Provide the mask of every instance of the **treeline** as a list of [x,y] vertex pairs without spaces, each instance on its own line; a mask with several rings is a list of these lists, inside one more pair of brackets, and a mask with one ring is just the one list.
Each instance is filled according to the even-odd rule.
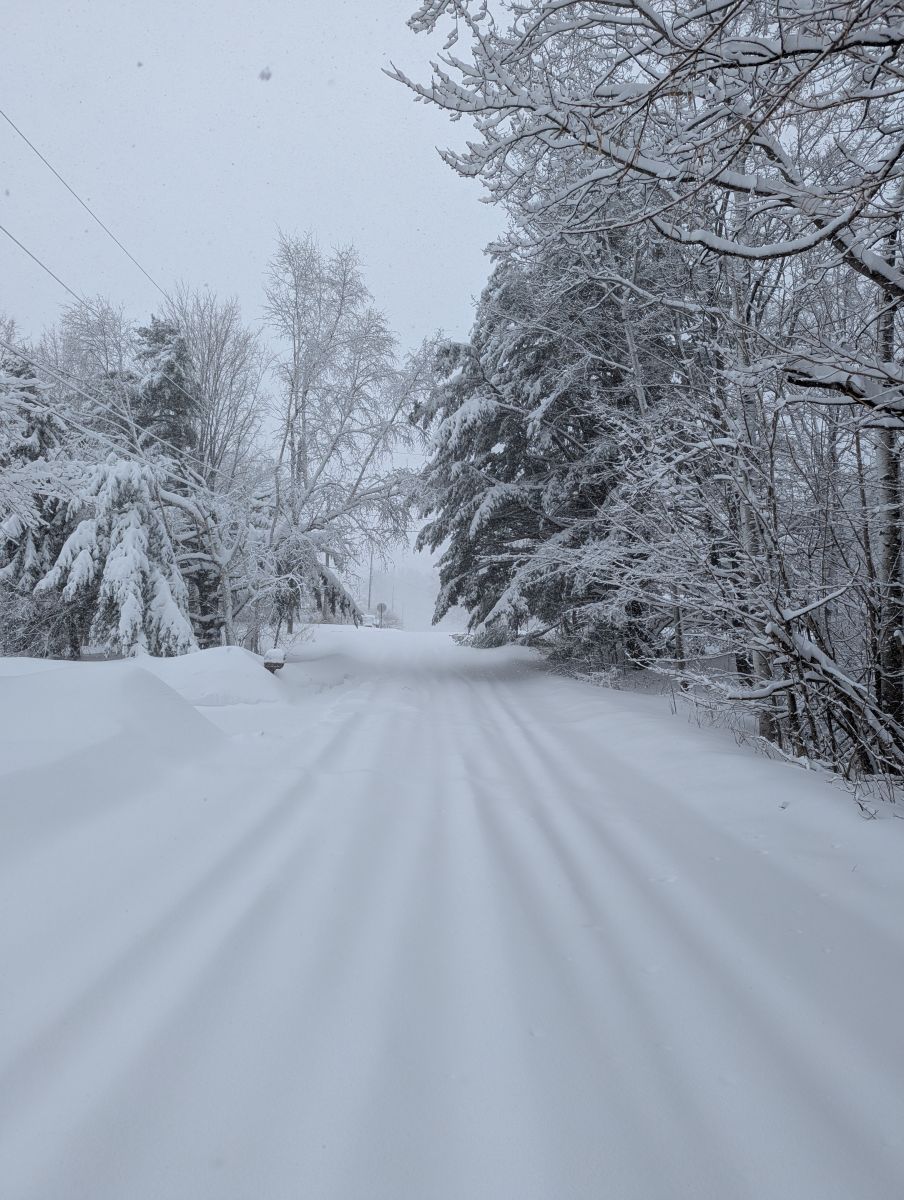
[[420,385],[421,368],[416,360],[401,362],[385,318],[373,305],[353,249],[324,253],[312,238],[280,237],[266,276],[265,321],[253,329],[243,322],[236,302],[180,290],[144,325],[136,325],[106,300],[84,301],[66,310],[58,326],[33,344],[18,338],[11,319],[0,325],[0,654],[78,656],[87,648],[106,654],[178,654],[199,646],[243,643],[255,649],[301,619],[360,620],[352,589],[356,567],[406,532],[413,478],[392,463],[393,450],[413,437],[408,415]]
[[397,75],[423,99],[475,124],[466,152],[446,156],[459,173],[479,180],[510,218],[468,342],[440,348],[436,384],[418,414],[434,445],[425,477],[430,520],[422,541],[443,551],[439,612],[463,603],[483,637],[543,636],[559,655],[595,669],[654,668],[724,705],[752,709],[760,734],[789,755],[854,774],[898,773],[904,765],[904,596],[901,457],[904,397],[900,310],[904,289],[899,240],[904,202],[904,13],[892,0],[768,5],[746,0],[691,6],[633,0],[585,3],[446,0],[422,5],[410,24],[417,30],[448,32],[447,50],[425,84]]

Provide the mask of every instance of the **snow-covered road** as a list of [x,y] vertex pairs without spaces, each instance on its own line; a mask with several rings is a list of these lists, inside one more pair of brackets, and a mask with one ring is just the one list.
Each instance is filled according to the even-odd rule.
[[[126,664],[64,667],[0,679],[18,714],[37,693],[107,695],[114,684],[161,737],[95,738],[94,753],[59,742],[55,764],[36,757],[0,778],[0,995],[0,1196],[5,1200],[457,1200],[897,1200],[904,1192],[904,1039],[902,1035],[904,822],[861,820],[848,797],[798,770],[759,759],[664,712],[660,700],[614,693],[548,675],[526,651],[465,651],[442,636],[340,630],[324,633],[273,681],[239,652],[195,656],[197,668],[158,666],[159,679]],[[237,696],[205,686],[204,661],[239,679]]]

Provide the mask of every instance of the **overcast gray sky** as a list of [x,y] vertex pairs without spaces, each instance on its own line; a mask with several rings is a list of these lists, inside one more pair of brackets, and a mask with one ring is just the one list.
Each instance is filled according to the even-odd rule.
[[[391,58],[411,73],[426,75],[431,44],[405,27],[416,0],[33,0],[6,0],[0,52],[0,105],[165,289],[178,280],[239,298],[248,319],[259,316],[262,276],[277,226],[300,232],[311,228],[325,244],[354,242],[360,250],[371,289],[406,347],[439,326],[458,336],[470,326],[472,296],[480,291],[488,269],[481,250],[501,226],[501,217],[479,201],[478,185],[458,178],[439,159],[434,146],[459,141],[467,131],[422,105],[380,72]],[[123,303],[131,315],[145,319],[160,297],[6,124],[0,119],[0,221],[79,294],[103,294]],[[66,293],[0,234],[0,306],[29,336],[55,321]]]

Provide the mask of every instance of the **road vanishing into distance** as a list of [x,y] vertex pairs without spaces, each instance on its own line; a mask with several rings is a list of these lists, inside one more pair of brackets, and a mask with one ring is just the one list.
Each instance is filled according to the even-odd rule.
[[[188,666],[78,665],[0,678],[0,686],[96,692],[98,679],[141,715],[128,732],[31,772],[26,766],[0,779],[0,1189],[3,1200],[895,1200],[904,1194],[903,885],[888,883],[897,820],[865,822],[841,789],[737,747],[725,733],[698,730],[660,698],[606,690],[553,675],[527,650],[469,651],[442,635],[340,629],[305,643],[275,680],[244,652],[204,651]],[[217,678],[195,703],[207,669]]]

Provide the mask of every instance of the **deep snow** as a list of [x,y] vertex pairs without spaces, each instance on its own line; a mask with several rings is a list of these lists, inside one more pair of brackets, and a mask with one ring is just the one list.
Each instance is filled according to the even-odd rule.
[[740,752],[725,735],[696,730],[663,712],[659,698],[613,693],[549,675],[527,651],[466,651],[442,635],[324,628],[275,679],[242,650],[215,650],[177,660],[75,665],[10,660],[0,663],[0,1189],[3,1200],[404,1200],[746,1200],[894,1200],[904,1192],[904,1041],[899,1013],[904,980],[904,821],[863,821],[845,793],[794,768]]

